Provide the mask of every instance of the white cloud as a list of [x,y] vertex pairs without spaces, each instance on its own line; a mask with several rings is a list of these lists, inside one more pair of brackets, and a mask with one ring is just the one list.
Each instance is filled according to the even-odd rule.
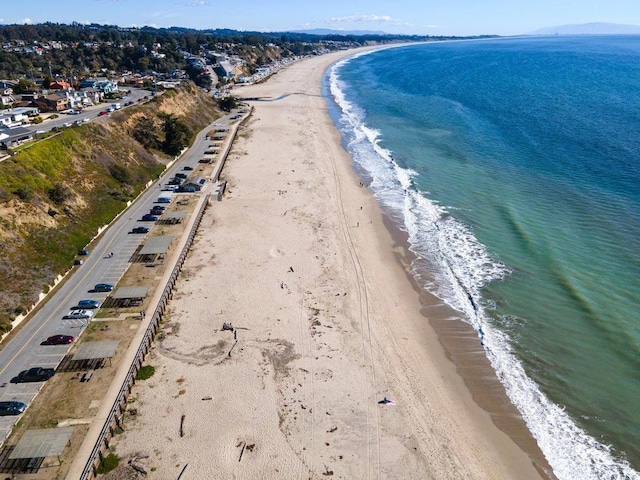
[[209,6],[211,2],[209,1],[211,0],[195,0],[197,1],[192,1],[185,3],[185,6],[190,7],[198,7]]
[[18,21],[19,24],[31,24],[33,23],[31,19],[29,18],[25,18]]
[[341,17],[334,17],[329,20],[329,23],[333,24],[348,23],[380,23],[396,25],[409,26],[410,24],[401,20],[392,17],[388,15],[379,15],[361,14],[353,15]]

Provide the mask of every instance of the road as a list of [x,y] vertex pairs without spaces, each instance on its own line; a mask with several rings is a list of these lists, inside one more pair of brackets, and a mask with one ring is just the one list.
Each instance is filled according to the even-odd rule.
[[[229,123],[230,114],[204,129],[197,136],[192,146],[165,172],[160,180],[151,186],[103,232],[102,236],[93,244],[90,254],[82,258],[85,263],[74,267],[66,282],[58,288],[33,316],[0,351],[0,401],[14,400],[29,404],[45,383],[41,382],[19,384],[10,382],[20,371],[36,366],[56,368],[72,345],[46,346],[40,344],[50,335],[63,334],[79,337],[86,326],[87,320],[62,320],[63,316],[82,299],[104,301],[109,293],[92,292],[93,286],[98,283],[109,283],[115,285],[129,267],[129,259],[147,235],[130,233],[135,226],[152,226],[152,222],[140,222],[142,215],[149,212],[155,201],[161,194],[160,184],[189,164],[198,171],[198,162],[211,143],[204,136],[212,127]],[[0,417],[0,442],[4,441],[19,417]],[[209,188],[204,190],[190,195],[203,195]],[[170,196],[171,192],[162,192],[162,196]],[[110,252],[114,253],[113,257],[107,257]]]
[[[86,119],[91,120],[99,117],[99,113],[109,107],[112,103],[104,103],[85,108],[80,114],[72,115],[61,113],[58,114],[58,118],[45,120],[40,124],[27,126],[23,127],[34,133],[39,132],[46,132],[56,128],[65,128],[65,124],[72,124],[75,122],[83,123]],[[122,105],[127,102],[133,102],[133,106],[146,96],[151,96],[151,91],[140,89],[131,89],[129,94],[125,95],[122,99],[114,100]]]

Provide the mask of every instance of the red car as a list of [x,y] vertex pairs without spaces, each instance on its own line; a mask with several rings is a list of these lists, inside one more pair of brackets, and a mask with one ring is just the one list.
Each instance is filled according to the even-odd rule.
[[41,343],[41,345],[55,345],[70,344],[74,342],[74,337],[70,335],[64,335],[61,334],[57,335],[51,336]]
[[101,111],[99,114],[99,116],[109,115],[107,114],[110,112],[105,111]]

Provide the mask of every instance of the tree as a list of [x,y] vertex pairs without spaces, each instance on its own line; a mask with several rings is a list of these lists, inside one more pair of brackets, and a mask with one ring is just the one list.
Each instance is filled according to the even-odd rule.
[[173,156],[177,155],[188,145],[191,134],[191,132],[188,126],[172,115],[166,115],[165,118],[163,128],[165,136],[163,144],[163,151],[168,154]]
[[237,106],[237,100],[232,95],[222,98],[218,101],[218,106],[224,111],[228,112],[230,111]]
[[159,150],[161,147],[161,143],[159,139],[159,133],[157,126],[151,120],[146,117],[141,117],[133,128],[132,135],[139,143],[143,145],[145,149],[149,150],[154,149]]
[[21,94],[29,91],[35,88],[36,88],[36,84],[24,78],[21,78],[18,82],[18,83],[13,90],[14,93]]

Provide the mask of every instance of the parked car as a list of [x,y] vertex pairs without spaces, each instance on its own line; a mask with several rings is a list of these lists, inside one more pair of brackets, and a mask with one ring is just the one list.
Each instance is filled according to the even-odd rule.
[[163,191],[175,191],[178,187],[178,185],[173,185],[165,184],[167,185],[163,185],[161,189]]
[[15,401],[0,401],[0,416],[4,416],[17,415],[23,413],[27,406],[26,404],[21,402]]
[[172,199],[169,197],[160,197],[155,201],[158,203],[171,203]]
[[186,166],[182,168],[184,169],[182,170],[191,171],[194,169],[192,166]]
[[70,344],[74,342],[74,337],[70,335],[64,335],[61,334],[57,335],[51,336],[41,343],[41,345],[59,345]]
[[136,227],[132,229],[131,233],[136,234],[145,234],[149,232],[151,230],[147,227]]
[[194,185],[189,184],[189,185],[180,186],[176,191],[178,192],[185,193],[189,192],[190,193],[196,192],[198,190],[196,186]]
[[157,221],[158,219],[159,218],[155,215],[150,214],[146,214],[142,216],[141,221]]
[[63,319],[67,320],[76,319],[88,319],[92,317],[93,315],[93,311],[87,310],[78,310],[72,309],[69,313],[63,316]]
[[183,179],[174,177],[175,178],[171,178],[167,183],[167,185],[173,185],[178,186],[183,183]]
[[99,283],[94,286],[94,291],[99,292],[109,292],[113,290],[114,288],[115,287],[111,284],[103,283]]
[[184,173],[177,173],[173,176],[176,178],[185,179],[188,177],[188,174]]
[[152,215],[159,216],[163,214],[165,210],[166,209],[156,208],[155,207],[150,210],[150,214]]
[[86,256],[90,254],[90,251],[87,249],[83,249],[78,252],[79,257],[80,256]]
[[27,370],[20,372],[16,378],[15,376],[15,383],[39,382],[48,380],[50,378],[55,374],[55,370],[52,368],[34,367]]
[[83,264],[83,260],[78,258],[75,258],[73,264],[76,265],[81,265]]
[[100,307],[100,302],[96,300],[83,299],[78,302],[78,307],[80,307],[84,309],[96,309]]
[[100,114],[97,115],[101,116],[104,116],[109,114],[109,112],[108,112],[104,110],[98,113]]

